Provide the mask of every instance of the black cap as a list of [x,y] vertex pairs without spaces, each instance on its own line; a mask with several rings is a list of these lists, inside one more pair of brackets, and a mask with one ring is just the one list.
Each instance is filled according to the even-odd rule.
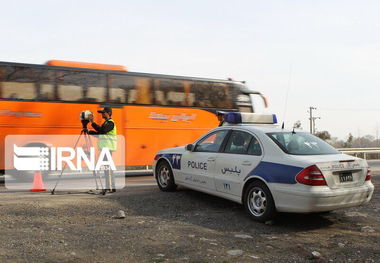
[[104,107],[103,110],[99,110],[96,112],[101,113],[107,113],[112,114],[112,108],[108,107]]

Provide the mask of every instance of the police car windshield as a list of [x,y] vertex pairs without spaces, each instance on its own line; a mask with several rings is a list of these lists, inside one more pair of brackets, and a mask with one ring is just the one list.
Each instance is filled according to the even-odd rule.
[[337,150],[324,141],[315,136],[308,133],[302,132],[293,133],[291,132],[276,132],[272,133],[267,133],[268,136],[285,152],[289,154],[300,155],[319,155],[336,154],[340,154]]

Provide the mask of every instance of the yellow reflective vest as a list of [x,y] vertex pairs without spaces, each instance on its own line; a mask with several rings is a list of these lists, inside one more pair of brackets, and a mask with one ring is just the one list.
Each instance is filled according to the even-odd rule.
[[110,121],[114,123],[114,128],[110,131],[108,133],[99,135],[98,142],[98,149],[107,148],[111,151],[116,151],[117,149],[117,132],[116,125],[112,119],[108,119],[107,122]]

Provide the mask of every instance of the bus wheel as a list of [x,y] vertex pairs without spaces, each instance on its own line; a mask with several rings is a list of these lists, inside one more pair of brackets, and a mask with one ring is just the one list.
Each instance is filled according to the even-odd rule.
[[255,182],[250,183],[247,188],[244,194],[243,202],[246,210],[253,219],[260,222],[264,222],[270,220],[275,216],[276,212],[274,201],[270,191],[268,187],[262,182],[258,181],[253,181]]
[[169,164],[165,161],[160,161],[158,164],[156,171],[156,180],[160,190],[165,191],[173,191],[175,190],[177,186],[174,181],[174,178],[172,170]]

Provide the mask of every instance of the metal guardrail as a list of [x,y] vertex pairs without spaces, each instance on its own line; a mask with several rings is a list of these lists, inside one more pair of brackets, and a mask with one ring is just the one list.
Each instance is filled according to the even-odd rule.
[[361,158],[367,159],[367,155],[370,154],[379,154],[380,156],[380,148],[371,147],[369,148],[337,148],[337,150],[343,153],[352,155],[356,156],[360,155],[363,157]]

